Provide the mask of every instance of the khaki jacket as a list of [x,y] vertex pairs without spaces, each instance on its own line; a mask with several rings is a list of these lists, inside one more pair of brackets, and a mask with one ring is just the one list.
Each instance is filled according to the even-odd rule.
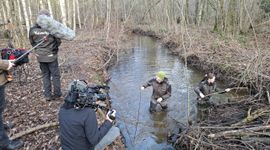
[[9,65],[9,62],[6,60],[2,60],[2,58],[0,58],[0,86],[4,85],[7,81],[6,75],[6,71],[4,70],[7,70]]

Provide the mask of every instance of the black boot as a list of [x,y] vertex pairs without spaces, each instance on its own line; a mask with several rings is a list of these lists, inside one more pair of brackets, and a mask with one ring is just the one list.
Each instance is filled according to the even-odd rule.
[[14,150],[22,147],[23,146],[23,142],[20,140],[16,139],[14,140],[10,140],[8,144],[5,148],[2,149],[4,150]]

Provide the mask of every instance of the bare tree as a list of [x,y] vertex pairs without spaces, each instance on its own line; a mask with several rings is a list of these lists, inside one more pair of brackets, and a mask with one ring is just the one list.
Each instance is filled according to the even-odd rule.
[[66,9],[65,0],[59,0],[60,4],[61,14],[62,19],[61,17],[62,21],[62,23],[65,25],[67,25],[66,20],[67,20],[66,13]]
[[[34,24],[33,23],[32,13],[30,0],[27,0],[28,7],[29,17],[30,24]],[[24,13],[26,13],[25,10]]]
[[22,23],[22,19],[21,10],[20,0],[15,1],[17,2],[18,13],[18,17],[21,24]]
[[[25,22],[26,24],[27,32],[28,33],[29,33],[30,27],[29,22],[29,18],[27,12],[27,8],[25,0],[21,0],[23,8]],[[27,34],[27,35],[28,36],[30,35]]]
[[53,18],[53,13],[52,9],[51,0],[47,0],[48,8],[52,18]]
[[43,0],[39,0],[40,11],[41,10],[45,8],[44,5]]
[[81,4],[77,1],[79,0],[75,0],[77,8],[76,7],[77,11],[77,15],[79,28],[81,28],[81,21],[80,16],[81,18],[80,11],[80,5],[78,4]]
[[106,42],[108,40],[109,36],[110,28],[111,24],[110,20],[111,22],[111,7],[112,9],[111,4],[111,0],[107,0],[106,3],[106,11],[107,9],[106,14],[106,24],[105,25],[107,26],[105,26],[107,30],[106,37]]
[[76,28],[76,4],[75,0],[71,1],[73,2],[73,13],[72,11],[73,15],[73,29],[75,32]]
[[3,14],[3,22],[6,23],[7,21],[7,15],[5,10],[4,5],[5,4],[1,3],[1,9],[3,13],[2,16]]
[[7,17],[10,22],[13,22],[11,18],[11,15],[10,10],[11,12],[9,1],[8,0],[4,1],[5,4]]

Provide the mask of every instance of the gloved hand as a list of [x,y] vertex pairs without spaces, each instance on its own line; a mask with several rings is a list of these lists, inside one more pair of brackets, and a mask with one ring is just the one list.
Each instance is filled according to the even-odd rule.
[[204,98],[206,96],[202,93],[201,93],[198,95],[202,98]]
[[230,88],[226,88],[225,91],[226,92],[228,92],[232,90]]
[[162,102],[163,99],[161,97],[157,99],[158,104],[159,103]]
[[9,70],[14,66],[15,66],[14,61],[15,60],[8,60],[9,64],[8,68],[6,69]]
[[111,121],[109,122],[113,122],[115,119],[116,114],[116,110],[112,109],[111,111],[110,109],[106,115],[106,120]]
[[146,89],[142,86],[141,89],[142,90]]

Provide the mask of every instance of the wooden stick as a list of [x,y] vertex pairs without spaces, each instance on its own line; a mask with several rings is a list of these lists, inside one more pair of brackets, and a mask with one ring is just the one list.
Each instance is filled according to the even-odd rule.
[[45,128],[47,128],[57,126],[59,125],[59,122],[51,122],[53,123],[49,123],[42,125],[37,126],[33,128],[31,128],[25,131],[20,132],[14,135],[9,139],[13,140],[29,134]]
[[213,138],[225,137],[232,136],[240,136],[244,134],[246,134],[252,132],[263,130],[270,129],[270,125],[266,125],[268,126],[261,126],[249,128],[247,128],[235,130],[224,131],[213,134],[209,134],[208,137]]
[[270,103],[270,96],[269,91],[266,91],[268,102],[269,105]]

